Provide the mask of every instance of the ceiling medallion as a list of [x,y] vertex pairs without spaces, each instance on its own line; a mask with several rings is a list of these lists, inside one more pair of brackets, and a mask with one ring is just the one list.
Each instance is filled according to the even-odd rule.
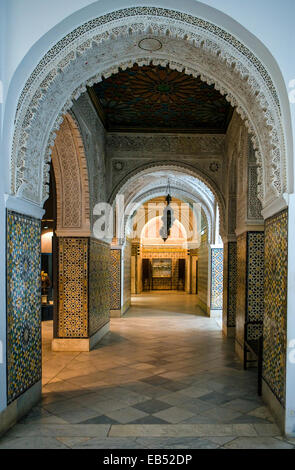
[[156,51],[162,48],[162,44],[158,39],[152,38],[144,38],[138,43],[138,47],[142,49],[142,50],[151,51]]

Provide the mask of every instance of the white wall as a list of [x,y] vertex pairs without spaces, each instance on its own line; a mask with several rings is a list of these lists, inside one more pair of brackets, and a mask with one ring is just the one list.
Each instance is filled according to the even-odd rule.
[[[55,42],[77,26],[90,19],[120,8],[141,5],[151,5],[168,8],[182,10],[210,20],[230,31],[246,38],[249,46],[259,55],[259,51],[266,64],[268,60],[265,54],[264,48],[239,27],[231,18],[237,21],[260,40],[271,52],[282,72],[286,86],[295,76],[295,66],[293,46],[295,42],[295,29],[293,23],[295,12],[295,0],[285,0],[281,2],[277,0],[225,0],[207,0],[200,2],[193,0],[139,0],[102,0],[96,1],[84,0],[1,0],[2,17],[5,21],[4,33],[6,37],[4,57],[5,68],[2,72],[2,78],[4,85],[4,95],[7,96],[9,85],[14,87],[14,98],[8,105],[14,107],[24,80],[45,53]],[[11,82],[14,73],[20,65],[22,69],[21,78],[14,77],[14,83]],[[292,107],[293,124],[295,129],[295,103]],[[221,11],[232,18],[220,14]],[[209,7],[217,8],[219,12]],[[23,60],[28,51],[28,56]]]

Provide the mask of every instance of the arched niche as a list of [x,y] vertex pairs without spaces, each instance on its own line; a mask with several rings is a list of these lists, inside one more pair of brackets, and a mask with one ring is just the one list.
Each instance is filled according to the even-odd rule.
[[70,114],[66,114],[58,132],[52,151],[52,161],[56,183],[57,211],[56,235],[60,236],[90,236],[89,194],[87,164],[83,143],[79,129],[74,119]]

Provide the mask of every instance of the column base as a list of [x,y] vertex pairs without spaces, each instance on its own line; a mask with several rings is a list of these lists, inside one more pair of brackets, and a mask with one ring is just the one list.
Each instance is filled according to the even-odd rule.
[[236,331],[235,327],[229,327],[224,324],[224,322],[223,321],[223,326],[222,331],[224,336],[230,338],[235,338],[235,329]]
[[[278,426],[282,432],[284,435],[285,433],[285,410],[284,408],[276,397],[273,393],[263,378],[262,381],[262,398],[265,403],[270,410]],[[294,437],[294,433],[293,435],[290,437]]]
[[110,317],[113,318],[119,318],[123,316],[130,307],[131,305],[131,301],[129,300],[120,308],[122,309],[111,309],[110,312]]
[[241,362],[245,361],[244,360],[244,350],[243,345],[241,345],[236,339],[235,341],[235,351],[237,355]]
[[197,304],[201,309],[207,316],[210,316],[210,309],[207,304],[205,304],[202,300],[198,299],[197,300]]
[[72,352],[88,352],[95,347],[96,344],[108,333],[110,324],[109,322],[105,325],[93,335],[89,338],[54,338],[52,342],[52,351],[59,352],[65,351]]
[[31,408],[39,402],[41,398],[42,383],[41,380],[35,384],[31,387],[19,397],[10,404],[4,410],[0,412],[0,436],[6,432],[19,420],[29,412]]

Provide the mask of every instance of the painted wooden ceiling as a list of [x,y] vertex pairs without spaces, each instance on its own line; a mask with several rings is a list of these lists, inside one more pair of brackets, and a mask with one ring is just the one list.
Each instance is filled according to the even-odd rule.
[[231,117],[233,109],[223,96],[215,89],[213,85],[209,86],[200,79],[166,67],[152,65],[144,66],[135,65],[131,68],[120,71],[96,84],[88,90],[94,104],[107,130],[112,132],[119,131],[144,132],[202,132],[225,133]]

